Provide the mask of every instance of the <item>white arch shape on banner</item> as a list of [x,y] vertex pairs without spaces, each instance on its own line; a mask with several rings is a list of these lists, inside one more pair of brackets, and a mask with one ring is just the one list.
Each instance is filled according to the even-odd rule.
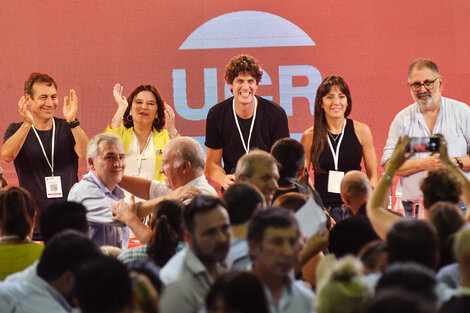
[[183,50],[210,49],[236,48],[263,47],[309,46],[315,46],[315,43],[303,30],[293,23],[279,16],[273,14],[257,11],[238,11],[219,16],[208,21],[196,29],[183,43],[178,49]]

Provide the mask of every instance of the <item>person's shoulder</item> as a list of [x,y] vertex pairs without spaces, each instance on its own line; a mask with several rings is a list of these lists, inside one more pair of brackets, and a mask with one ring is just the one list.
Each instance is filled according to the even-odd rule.
[[313,140],[313,136],[314,132],[313,130],[313,126],[310,127],[304,131],[301,138],[301,142],[307,140],[310,142]]
[[160,278],[164,285],[179,281],[183,272],[184,265],[186,256],[186,249],[182,249],[182,250],[178,252],[170,258],[166,264],[161,268],[160,273]]
[[292,283],[292,290],[294,294],[303,298],[308,299],[314,299],[314,294],[313,292],[306,282],[299,280],[294,280]]
[[256,96],[258,100],[258,106],[259,104],[260,108],[265,109],[278,114],[286,114],[284,109],[278,104],[272,101],[259,96]]
[[463,102],[456,100],[444,97],[443,96],[444,101],[450,104],[453,111],[454,110],[457,108],[465,111],[470,112],[470,108],[469,105]]
[[233,101],[233,97],[228,98],[212,106],[209,110],[209,112],[219,112],[224,111],[228,109],[231,109],[231,105]]
[[84,176],[80,181],[74,184],[70,190],[69,195],[69,201],[72,199],[82,199],[86,198],[90,196],[96,192],[98,192],[102,193],[98,185],[94,180],[92,177],[91,172],[90,172]]

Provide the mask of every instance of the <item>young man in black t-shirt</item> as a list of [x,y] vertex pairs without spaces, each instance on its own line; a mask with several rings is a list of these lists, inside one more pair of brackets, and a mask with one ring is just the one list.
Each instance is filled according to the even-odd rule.
[[[212,107],[208,114],[206,122],[206,135],[205,144],[207,148],[207,157],[206,168],[209,177],[225,189],[234,183],[234,172],[238,159],[254,147],[269,152],[275,141],[281,138],[289,137],[288,120],[285,112],[279,105],[255,95],[262,75],[258,62],[253,57],[246,55],[240,55],[233,58],[226,67],[225,79],[233,94],[232,97]],[[222,168],[222,158],[224,163]]]

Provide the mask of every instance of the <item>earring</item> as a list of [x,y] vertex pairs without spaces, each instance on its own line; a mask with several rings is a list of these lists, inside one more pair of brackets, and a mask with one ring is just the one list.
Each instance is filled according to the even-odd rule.
[[128,122],[132,122],[133,120],[133,119],[132,115],[129,114],[126,118]]
[[157,124],[160,122],[158,116],[155,120],[154,118],[154,123]]

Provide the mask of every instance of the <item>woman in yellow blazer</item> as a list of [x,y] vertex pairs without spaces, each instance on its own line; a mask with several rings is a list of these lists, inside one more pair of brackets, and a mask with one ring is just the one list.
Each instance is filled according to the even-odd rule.
[[158,90],[153,85],[140,85],[132,91],[128,98],[122,96],[123,86],[116,84],[113,90],[114,99],[118,105],[117,111],[105,130],[105,132],[114,133],[122,139],[126,153],[126,168],[124,174],[162,181],[164,181],[164,175],[160,173],[160,169],[162,162],[162,154],[165,144],[171,139],[179,136],[178,132],[174,126],[175,116],[174,112],[170,106],[164,102]]

